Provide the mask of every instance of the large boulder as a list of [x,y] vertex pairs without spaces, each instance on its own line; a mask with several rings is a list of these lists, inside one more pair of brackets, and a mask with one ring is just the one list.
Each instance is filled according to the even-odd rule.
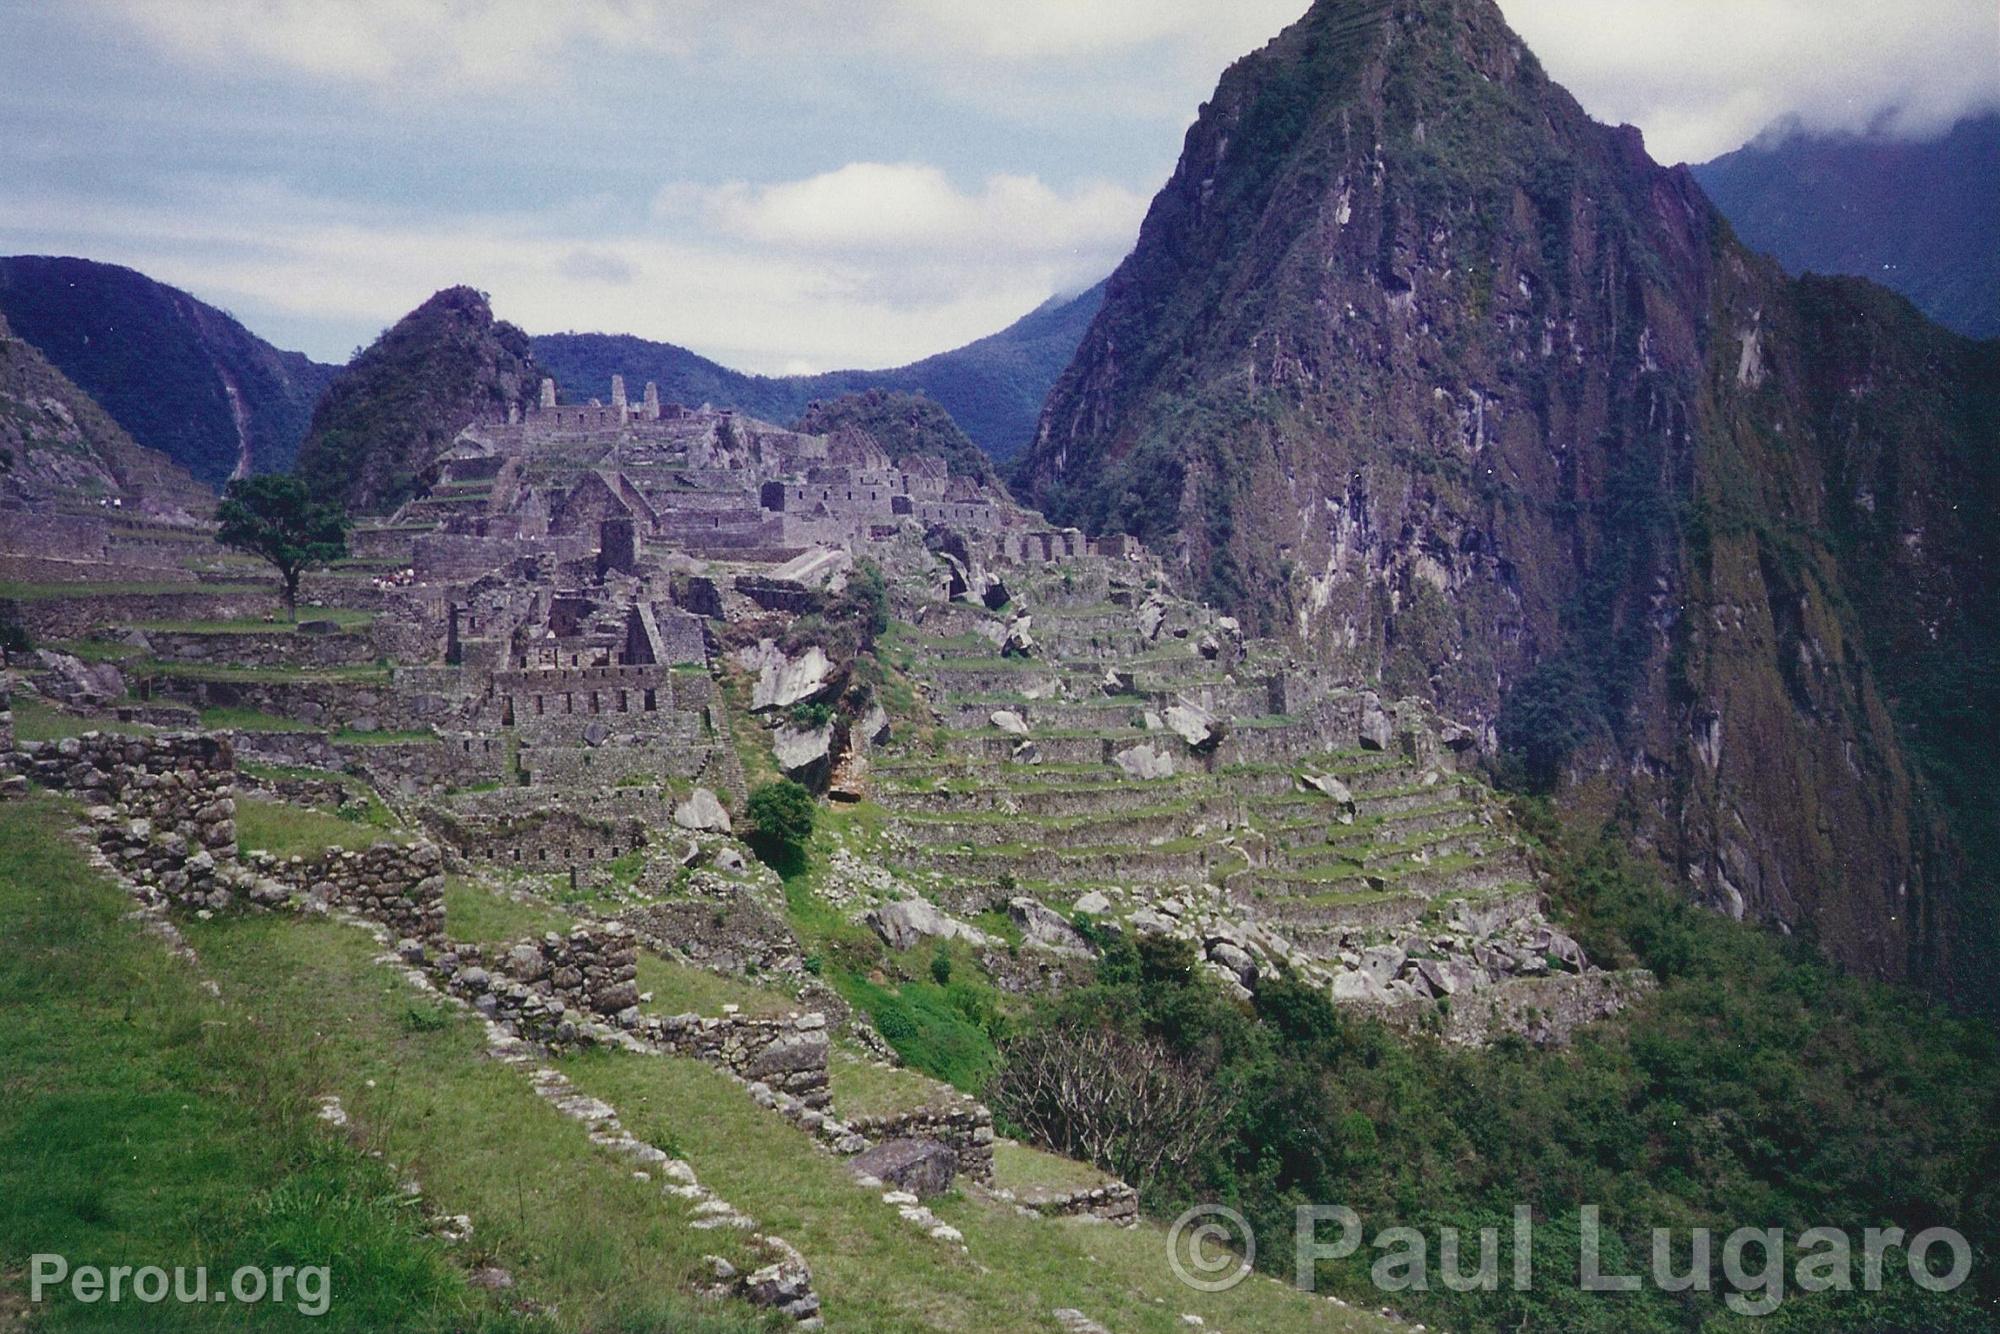
[[36,676],[36,686],[45,694],[72,706],[96,708],[125,697],[126,686],[120,669],[113,663],[86,663],[72,655],[44,649],[36,652],[36,660],[40,670]]
[[779,768],[789,777],[797,778],[826,763],[830,755],[833,737],[833,725],[829,723],[816,728],[802,729],[789,725],[782,726],[773,733],[773,752]]
[[1389,749],[1393,740],[1394,728],[1393,720],[1372,692],[1364,697],[1358,732],[1359,743],[1365,749],[1384,751]]
[[765,652],[759,676],[753,689],[752,709],[757,712],[785,708],[820,698],[830,692],[835,684],[832,664],[823,649],[813,644],[794,659],[771,647]]
[[998,710],[990,713],[989,720],[992,726],[1007,734],[1019,737],[1029,736],[1029,726],[1019,713],[1011,710]]
[[957,1154],[947,1145],[931,1139],[910,1138],[886,1141],[850,1159],[847,1166],[855,1175],[869,1177],[923,1198],[934,1198],[948,1191],[958,1166]]
[[1183,703],[1176,703],[1166,710],[1164,720],[1169,728],[1182,738],[1191,749],[1197,751],[1211,750],[1220,742],[1223,732],[1221,724],[1205,710]]
[[1032,657],[1038,650],[1038,646],[1030,631],[1032,617],[1024,615],[1016,618],[1008,624],[1006,637],[1001,645],[1002,657]]
[[1140,743],[1113,755],[1114,761],[1127,778],[1135,780],[1150,780],[1171,778],[1175,771],[1172,756],[1149,743]]
[[673,813],[673,821],[680,827],[691,830],[726,833],[731,832],[732,825],[728,812],[724,809],[715,793],[705,788],[696,788],[689,798],[677,805]]
[[1024,896],[1010,899],[1007,905],[1009,916],[1021,930],[1025,942],[1057,953],[1086,954],[1090,952],[1088,943],[1062,915],[1036,899]]
[[960,939],[978,947],[994,944],[990,936],[950,917],[924,899],[910,899],[883,905],[869,911],[864,920],[889,947],[900,950],[911,948],[927,939]]

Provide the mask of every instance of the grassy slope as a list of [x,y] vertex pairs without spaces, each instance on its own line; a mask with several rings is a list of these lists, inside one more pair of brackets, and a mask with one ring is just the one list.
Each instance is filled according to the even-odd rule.
[[958,1195],[933,1203],[935,1213],[965,1234],[969,1255],[929,1239],[854,1181],[834,1157],[806,1149],[802,1136],[774,1113],[757,1109],[726,1077],[695,1062],[602,1052],[569,1058],[561,1066],[583,1089],[618,1106],[635,1133],[666,1140],[687,1153],[706,1183],[801,1248],[810,1260],[830,1327],[878,1331],[1056,1329],[1050,1312],[1071,1306],[1121,1332],[1183,1330],[1182,1313],[1200,1314],[1211,1326],[1266,1331],[1379,1329],[1381,1322],[1260,1278],[1215,1296],[1180,1286],[1167,1267],[1165,1233],[1151,1224],[1129,1231],[1086,1222],[1025,1219],[1009,1207]]
[[[313,1119],[307,1096],[320,1085],[312,1054],[257,1041],[240,1013],[200,992],[195,974],[119,919],[129,904],[94,874],[58,832],[70,816],[50,799],[0,806],[0,935],[11,943],[0,959],[0,1071],[0,1320],[23,1307],[22,1276],[30,1253],[59,1253],[79,1263],[204,1264],[225,1271],[239,1264],[334,1263],[334,1306],[320,1322],[260,1306],[255,1323],[366,1329],[395,1316],[420,1329],[468,1320],[479,1309],[440,1245],[420,1235],[408,1210],[395,1204],[393,1175]],[[44,1309],[45,1327],[217,1327],[249,1323],[250,1308],[57,1305]]]
[[[480,1030],[456,1012],[423,1000],[374,960],[375,942],[354,928],[273,918],[195,924],[190,937],[224,998],[203,995],[196,974],[119,919],[127,902],[60,839],[61,808],[43,799],[0,808],[0,933],[16,944],[0,961],[0,994],[11,1019],[0,1034],[0,1147],[0,1315],[15,1303],[25,1255],[46,1250],[109,1263],[333,1264],[333,1308],[317,1321],[262,1307],[52,1307],[51,1329],[124,1317],[131,1329],[297,1322],[321,1329],[512,1329],[518,1316],[464,1284],[465,1266],[495,1262],[515,1274],[518,1295],[556,1309],[553,1329],[754,1328],[739,1308],[708,1312],[682,1290],[706,1251],[733,1252],[735,1238],[687,1230],[680,1207],[591,1146],[582,1127],[545,1106],[519,1073],[485,1059]],[[476,1231],[455,1257],[419,1230],[425,1210],[470,1214]],[[313,1114],[317,1096],[336,1093],[353,1115],[352,1139],[339,1137]],[[396,1175],[371,1150],[416,1176],[427,1194],[422,1209],[398,1201]]]

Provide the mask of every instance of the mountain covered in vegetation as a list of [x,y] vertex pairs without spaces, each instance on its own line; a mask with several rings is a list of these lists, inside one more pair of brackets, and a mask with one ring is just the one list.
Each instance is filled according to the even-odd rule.
[[340,372],[313,413],[310,430],[299,452],[297,470],[321,498],[336,501],[354,512],[385,511],[416,494],[433,462],[462,428],[475,419],[504,416],[510,406],[525,408],[537,395],[541,377],[526,335],[512,324],[495,320],[486,295],[462,285],[438,292],[388,330]]
[[132,513],[179,518],[201,514],[212,508],[212,498],[187,472],[165,456],[136,443],[109,414],[46,359],[37,347],[12,332],[5,317],[0,315],[0,505],[37,512],[93,512],[112,505]]
[[1999,460],[1991,446],[2000,396],[2000,349],[1937,329],[1900,298],[1854,279],[1795,279],[1741,244],[1690,173],[1652,162],[1636,129],[1598,125],[1547,76],[1489,0],[1320,0],[1301,21],[1223,75],[1074,360],[1053,391],[1015,489],[1060,522],[1136,533],[1174,556],[1191,588],[1267,628],[1288,627],[1331,669],[1434,700],[1499,744],[1511,773],[1615,821],[1708,904],[1819,939],[1843,964],[1876,976],[1921,978],[1967,1004],[1989,1004],[2000,808],[1985,724],[2000,708]]
[[138,443],[158,451],[213,488],[239,473],[283,471],[291,467],[316,401],[337,370],[263,341],[225,312],[129,268],[74,258],[15,256],[0,259],[0,314],[72,381],[99,403]]
[[898,467],[914,456],[942,459],[952,474],[968,477],[987,485],[999,482],[992,462],[939,404],[921,394],[875,389],[811,403],[792,429],[811,434],[831,435],[844,430],[858,430],[873,437]]
[[1925,141],[1900,141],[1867,136],[1809,133],[1793,123],[1775,127],[1745,147],[1694,168],[1695,176],[1747,245],[1775,256],[1790,272],[1865,276],[1905,295],[1932,319],[1964,334],[1986,338],[2000,336],[2000,133],[2000,109],[1960,121],[1941,136]]
[[633,387],[653,380],[666,401],[733,408],[770,421],[792,421],[813,402],[876,389],[929,395],[991,458],[1005,463],[1031,440],[1042,403],[1103,301],[1102,283],[1075,296],[1056,298],[997,334],[899,368],[877,371],[848,370],[805,376],[771,377],[741,374],[675,345],[623,335],[576,333],[540,335],[533,339],[534,354],[572,401],[602,395],[613,374],[622,374]]

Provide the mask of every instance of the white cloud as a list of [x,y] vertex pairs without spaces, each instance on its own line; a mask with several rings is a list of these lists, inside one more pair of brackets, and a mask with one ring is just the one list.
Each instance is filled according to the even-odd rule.
[[1641,125],[1653,155],[1664,161],[1701,161],[1733,149],[1782,117],[1796,116],[1810,128],[1920,134],[1941,129],[1968,111],[2000,102],[2000,14],[1992,0],[1928,0],[1920,7],[1887,6],[1874,0],[1499,0],[1509,20],[1556,78],[1598,119]]
[[618,43],[635,50],[680,50],[670,6],[637,0],[312,0],[98,0],[99,5],[168,55],[190,65],[228,72],[294,71],[318,79],[377,86],[413,96],[545,81],[565,70],[576,46]]
[[[871,253],[1045,256],[1081,253],[1115,262],[1132,242],[1149,201],[1146,195],[1101,181],[1061,194],[1033,176],[999,174],[989,177],[977,193],[961,192],[941,169],[926,164],[858,162],[802,180],[763,185],[735,182],[706,193],[706,212],[722,233],[762,245],[812,252],[861,254]],[[665,210],[686,206],[686,187],[670,187],[659,200]]]

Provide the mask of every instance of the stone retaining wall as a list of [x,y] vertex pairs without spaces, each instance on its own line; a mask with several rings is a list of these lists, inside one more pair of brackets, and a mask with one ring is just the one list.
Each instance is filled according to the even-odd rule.
[[993,1130],[991,1110],[980,1104],[968,1103],[949,1107],[927,1107],[888,1116],[849,1118],[848,1128],[875,1143],[899,1139],[931,1139],[947,1145],[957,1154],[960,1173],[984,1185],[993,1184]]
[[[226,632],[194,632],[151,630],[144,632],[155,658],[163,662],[222,664],[259,668],[320,668],[367,665],[382,655],[368,633],[348,631],[325,634],[304,633],[290,627],[274,627],[268,630],[249,629]],[[300,620],[310,620],[313,614],[308,610],[300,612]]]
[[35,640],[83,639],[107,627],[145,621],[206,621],[247,619],[278,611],[276,587],[218,590],[193,587],[187,592],[148,594],[81,594],[75,597],[18,600],[15,605],[20,621]]
[[245,859],[260,872],[333,905],[345,906],[390,930],[396,937],[428,942],[442,941],[444,929],[444,867],[441,849],[425,841],[407,845],[384,842],[363,850],[333,848],[316,858],[279,859],[266,852],[251,851]]
[[21,751],[21,771],[43,786],[71,792],[92,808],[101,849],[133,880],[156,887],[177,904],[200,909],[228,906],[236,884],[224,872],[233,869],[236,851],[233,754],[227,740],[197,733],[131,737],[93,731],[80,737],[30,744]]
[[1043,1217],[1090,1216],[1129,1227],[1137,1225],[1139,1214],[1139,1201],[1135,1188],[1123,1181],[1113,1181],[1104,1185],[1065,1193],[1015,1192],[1015,1202]]

